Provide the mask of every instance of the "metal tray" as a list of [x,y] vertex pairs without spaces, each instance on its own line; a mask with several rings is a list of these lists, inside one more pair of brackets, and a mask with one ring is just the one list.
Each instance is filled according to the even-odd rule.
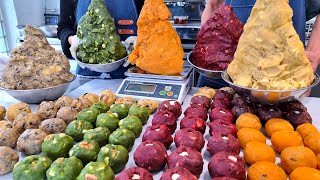
[[[179,75],[171,75],[173,76],[166,75],[162,75],[150,74],[146,73],[142,70],[138,69],[137,67],[133,67],[127,70],[125,73],[126,76],[140,78],[154,79],[167,80],[183,81],[183,80],[187,79],[192,70],[192,66],[186,65],[184,65],[183,68],[183,72]],[[141,72],[138,72],[139,71]]]

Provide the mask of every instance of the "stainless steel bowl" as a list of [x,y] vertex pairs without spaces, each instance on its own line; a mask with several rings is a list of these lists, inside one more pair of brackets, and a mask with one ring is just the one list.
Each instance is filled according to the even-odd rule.
[[105,64],[93,64],[85,63],[81,62],[77,57],[76,60],[77,62],[80,67],[84,68],[84,67],[89,69],[89,70],[102,73],[106,73],[114,71],[120,67],[126,60],[127,62],[128,56],[125,57],[117,61],[111,63]]
[[191,62],[191,60],[192,50],[187,56],[187,60],[197,72],[206,77],[213,79],[221,79],[221,73],[224,71],[217,71],[205,69],[199,67],[195,65]]
[[45,26],[40,26],[39,29],[44,33],[46,37],[55,38],[57,37],[57,30],[58,26],[56,25],[43,25]]
[[52,101],[57,99],[63,95],[66,92],[70,85],[75,79],[75,77],[74,76],[73,80],[67,83],[52,87],[39,89],[21,90],[16,90],[1,88],[0,86],[0,89],[6,91],[9,95],[18,100],[29,104],[37,104],[43,101]]
[[295,98],[298,98],[308,90],[309,90],[317,85],[320,81],[319,75],[315,72],[315,77],[316,77],[312,85],[308,86],[308,87],[292,90],[261,90],[250,88],[245,87],[234,84],[231,79],[227,73],[227,71],[223,71],[222,76],[223,80],[227,82],[234,91],[246,100],[250,102],[264,104],[277,104],[287,102]]

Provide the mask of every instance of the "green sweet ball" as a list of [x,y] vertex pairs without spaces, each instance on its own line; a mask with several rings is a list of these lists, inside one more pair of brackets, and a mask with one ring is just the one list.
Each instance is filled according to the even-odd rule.
[[74,143],[73,138],[70,136],[63,133],[59,133],[61,134],[51,134],[45,137],[44,141],[41,146],[43,154],[53,160],[55,160],[60,157],[67,157],[68,155],[69,150],[73,147]]
[[108,143],[108,138],[110,134],[111,133],[109,129],[104,127],[96,127],[98,128],[88,130],[84,130],[84,139],[87,140],[94,140],[98,143],[100,147]]
[[97,117],[96,126],[99,127],[104,127],[108,128],[111,132],[115,131],[118,127],[119,119],[118,114],[114,113],[113,113],[109,111],[109,112],[101,114]]
[[85,164],[89,163],[91,161],[95,161],[97,157],[98,153],[100,149],[99,145],[96,141],[92,140],[84,140],[74,145],[69,152],[69,156],[71,157],[74,156],[78,158]]
[[118,172],[122,171],[125,167],[127,163],[129,158],[129,154],[127,149],[124,146],[120,145],[107,144],[107,145],[101,148],[98,154],[97,162],[103,162],[107,164],[111,167],[114,172]]
[[83,164],[82,164],[81,160],[73,156],[74,157],[66,158],[59,158],[52,163],[50,167],[46,172],[47,179],[50,180],[73,180],[77,178],[83,168]]
[[129,106],[125,104],[114,104],[110,107],[110,111],[114,113],[117,113],[119,117],[119,119],[123,119],[124,118],[128,115],[129,109],[130,106]]
[[84,169],[83,168],[80,174],[77,178],[77,180],[86,180],[90,179],[97,180],[113,180],[115,176],[110,166],[109,166],[103,162],[90,162],[90,163],[86,165]]
[[136,104],[135,104],[130,107],[129,112],[128,114],[137,116],[141,121],[143,125],[147,123],[148,120],[150,115],[149,109],[145,107],[140,106]]
[[100,115],[102,113],[107,113],[105,112],[109,111],[109,106],[103,103],[99,102],[96,103],[91,106],[92,108],[96,108],[100,111]]
[[70,136],[76,141],[81,141],[83,138],[83,134],[84,136],[83,130],[88,130],[93,128],[92,124],[90,122],[82,120],[74,120],[76,121],[72,121],[67,127],[66,130],[66,134]]
[[89,107],[91,108],[86,108],[82,110],[82,111],[78,113],[77,120],[82,120],[87,121],[93,124],[96,122],[97,117],[100,113],[100,112],[97,108],[93,107]]
[[136,137],[138,137],[142,131],[142,123],[141,121],[137,116],[133,115],[129,115],[129,116],[119,121],[119,125],[120,129],[127,129],[135,133]]
[[134,144],[135,138],[135,134],[131,131],[127,129],[118,129],[112,133],[109,137],[109,144],[120,145],[124,146],[129,151],[131,150]]
[[13,170],[13,179],[16,180],[30,180],[45,179],[46,173],[46,171],[50,166],[52,162],[52,160],[47,157],[39,155],[33,155],[27,157],[20,162],[18,162],[15,166]]

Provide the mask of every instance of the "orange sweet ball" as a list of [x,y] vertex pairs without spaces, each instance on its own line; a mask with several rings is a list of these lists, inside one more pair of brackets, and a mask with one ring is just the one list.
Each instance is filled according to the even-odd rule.
[[261,161],[257,162],[248,168],[248,180],[287,180],[287,178],[286,174],[283,169],[280,168],[280,167],[273,163],[268,161]]
[[298,167],[289,175],[290,180],[320,180],[320,171],[316,169],[308,167]]
[[302,146],[303,144],[302,139],[299,134],[298,132],[294,131],[279,131],[272,134],[271,141],[274,148],[278,153],[281,153],[283,149],[288,148],[286,147],[297,146]]
[[320,133],[318,132],[314,132],[316,133],[312,133],[307,136],[304,140],[304,144],[305,146],[310,148],[315,154],[320,154]]
[[315,155],[313,152],[313,151],[306,147],[300,146],[295,146],[293,147],[289,147],[284,149],[281,154],[281,167],[289,174],[295,169],[298,167],[307,167],[316,168],[317,166],[317,160]]
[[316,156],[317,160],[317,167],[320,171],[320,154],[319,154]]
[[247,163],[251,165],[257,162],[262,161],[268,161],[274,163],[276,159],[276,156],[274,151],[271,147],[264,143],[258,142],[250,142],[245,146],[244,153],[244,158]]
[[294,131],[294,129],[292,125],[287,121],[286,120],[277,118],[272,118],[274,119],[271,119],[266,123],[265,128],[266,132],[269,137],[271,137],[273,133],[280,131]]
[[299,125],[296,129],[296,130],[300,135],[302,138],[303,139],[304,139],[310,134],[314,132],[318,132],[318,130],[315,126],[310,123],[306,123]]
[[240,115],[237,120],[236,122],[236,126],[238,130],[242,128],[251,128],[256,129],[260,131],[262,127],[262,125],[259,118],[255,115],[251,113],[245,113],[241,115]]
[[237,136],[240,144],[243,149],[244,149],[247,143],[252,142],[257,142],[266,143],[266,137],[259,131],[255,129],[249,128],[243,128],[238,131]]

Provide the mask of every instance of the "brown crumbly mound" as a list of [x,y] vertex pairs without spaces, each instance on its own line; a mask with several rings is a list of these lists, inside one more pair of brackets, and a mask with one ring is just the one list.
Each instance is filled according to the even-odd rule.
[[10,60],[6,65],[3,72],[3,80],[0,84],[3,87],[9,89],[23,90],[28,89],[35,89],[51,87],[66,83],[71,81],[74,77],[70,70],[70,65],[67,58],[60,52],[56,52],[54,48],[50,46],[47,40],[42,32],[38,29],[28,25],[25,29],[25,39],[21,46],[18,47],[13,50],[10,56]]

